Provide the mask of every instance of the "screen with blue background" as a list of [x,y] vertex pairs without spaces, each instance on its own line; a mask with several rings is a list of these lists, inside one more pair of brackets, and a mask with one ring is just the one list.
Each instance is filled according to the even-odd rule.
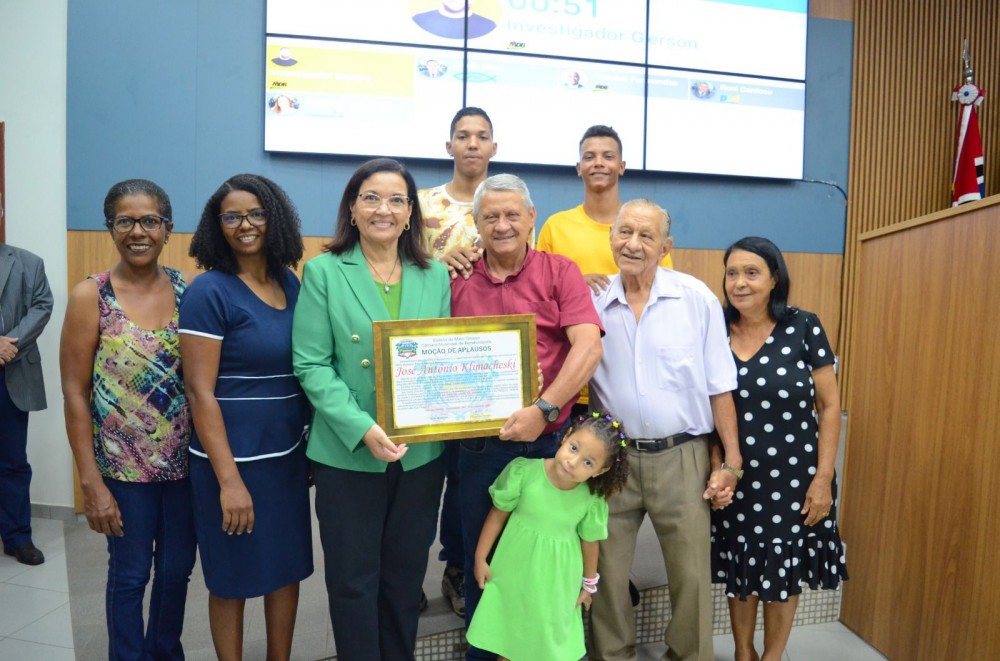
[[[166,188],[173,202],[176,232],[192,232],[207,199],[226,178],[240,172],[255,172],[274,179],[287,190],[299,208],[306,235],[330,237],[343,185],[365,156],[324,155],[266,152],[261,90],[265,76],[265,0],[186,0],[170,3],[138,3],[127,0],[69,3],[67,107],[68,227],[72,230],[103,230],[102,203],[109,186],[123,178],[148,177]],[[749,233],[772,237],[784,251],[843,253],[848,163],[853,26],[848,22],[809,17],[805,75],[810,81],[805,97],[803,179],[785,180],[627,170],[621,182],[621,198],[648,197],[664,205],[673,215],[672,231],[678,248],[719,249]],[[518,165],[505,155],[506,144],[527,133],[539,135],[537,142],[567,165],[577,160],[579,136],[552,136],[561,109],[534,104],[526,100],[523,115],[495,121],[495,137],[500,145],[490,173],[512,172],[525,178],[538,208],[539,225],[552,213],[581,204],[584,189],[572,166]],[[421,188],[449,181],[453,167],[445,151],[449,121],[455,106],[444,121],[419,128],[430,143],[437,142],[439,159],[405,159]],[[641,145],[627,137],[623,149],[626,162],[642,158]],[[401,129],[388,117],[377,128],[386,135],[401,135]],[[370,155],[399,155],[372,150]]]

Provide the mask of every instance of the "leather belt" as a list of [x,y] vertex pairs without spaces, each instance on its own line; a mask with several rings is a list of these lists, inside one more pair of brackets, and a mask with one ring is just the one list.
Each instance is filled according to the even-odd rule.
[[668,437],[653,439],[631,439],[628,445],[639,451],[648,452],[655,452],[673,448],[698,437],[699,436],[688,433],[680,433]]

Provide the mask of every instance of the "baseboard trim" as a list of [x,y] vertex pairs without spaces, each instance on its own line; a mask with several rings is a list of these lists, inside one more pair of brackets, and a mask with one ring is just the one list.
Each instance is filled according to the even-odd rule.
[[50,505],[31,503],[31,516],[35,518],[52,519],[67,522],[74,522],[78,520],[78,516],[73,507],[69,506]]

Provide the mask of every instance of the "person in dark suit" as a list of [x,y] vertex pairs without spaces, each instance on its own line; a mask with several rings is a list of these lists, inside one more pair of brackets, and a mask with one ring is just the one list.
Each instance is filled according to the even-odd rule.
[[34,546],[31,536],[30,489],[31,469],[27,459],[27,438],[28,412],[46,409],[46,402],[40,354],[35,342],[50,318],[53,305],[52,295],[46,278],[42,259],[30,252],[0,242],[0,530],[4,554],[14,556],[21,564],[36,565],[44,562],[44,554]]

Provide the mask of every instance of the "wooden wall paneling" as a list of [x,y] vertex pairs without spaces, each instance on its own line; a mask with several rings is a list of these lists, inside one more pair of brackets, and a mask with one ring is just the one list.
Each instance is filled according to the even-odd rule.
[[[954,158],[957,105],[950,100],[951,89],[962,81],[962,40],[968,36],[976,83],[988,92],[1000,89],[1000,4],[994,0],[928,0],[911,4],[892,0],[869,0],[853,3],[854,52],[848,212],[845,250],[844,297],[840,314],[846,328],[851,325],[859,265],[856,258],[858,235],[950,207],[950,187]],[[994,129],[998,100],[990,95],[979,110],[986,164],[987,195],[1000,192],[1000,132]],[[851,400],[852,340],[848,332],[841,350],[846,362],[841,388],[844,401]],[[827,9],[814,0],[810,7],[811,16]]]
[[840,313],[840,306],[842,287],[843,255],[835,254],[786,253],[786,262],[792,281],[790,296],[790,303],[816,313],[824,327],[832,347],[838,354],[842,335]]
[[[841,336],[840,321],[841,284],[843,257],[838,254],[798,253],[784,253],[792,282],[790,303],[816,313],[822,322],[834,350],[838,351]],[[707,284],[720,300],[724,300],[722,287],[724,250],[673,249],[672,254],[675,269],[695,276]]]
[[[995,536],[992,546],[985,543],[977,546],[974,561],[974,574],[971,584],[977,591],[992,583],[995,587],[997,565],[996,542]],[[998,620],[997,608],[985,608],[971,614],[969,626],[981,638],[983,649],[995,651],[1000,650],[1000,627],[995,626]],[[1000,383],[995,379],[984,387],[977,414],[982,416],[985,429],[1000,430],[1000,408],[994,404],[1000,400]],[[979,494],[1000,494],[1000,471],[982,470],[981,478],[972,488]],[[996,529],[996,509],[988,506],[978,507],[978,516],[974,523],[976,530],[987,531]],[[982,438],[983,443],[993,446],[982,458],[976,457],[976,462],[998,461],[1000,453],[998,440],[995,435],[991,441]],[[992,352],[984,356],[983,365],[1000,365],[1000,346],[994,343],[985,350]]]
[[[841,293],[842,256],[837,254],[785,253],[786,260],[793,280],[791,303],[819,314],[835,348],[839,335],[839,304]],[[68,236],[68,277],[70,288],[90,274],[106,270],[119,260],[108,232],[86,231],[69,231]],[[675,249],[672,254],[677,269],[691,274],[705,282],[722,300],[723,250],[709,250]],[[161,256],[161,264],[187,271],[195,271],[195,261],[188,256],[192,233],[173,233]],[[297,271],[300,277],[303,263],[320,253],[328,237],[304,237],[305,255]]]
[[842,530],[848,545],[851,580],[845,584],[841,620],[890,658],[909,660],[995,658],[1000,651],[995,594],[1000,587],[1000,534],[991,495],[1000,487],[996,467],[1000,462],[1000,351],[995,340],[1000,308],[992,303],[992,282],[1000,267],[1000,197],[957,211],[943,212],[937,221],[904,223],[900,232],[881,230],[862,236],[852,355],[855,364],[849,417]]
[[[111,238],[107,231],[67,231],[68,253],[67,258],[68,282],[71,287],[91,274],[106,270],[118,261],[118,255]],[[186,271],[197,271],[195,262],[188,254],[192,237],[192,233],[173,233],[160,256],[160,264]],[[297,269],[299,276],[304,262],[321,253],[323,244],[330,240],[325,237],[304,237],[305,254]]]
[[724,270],[723,258],[724,250],[707,250],[674,248],[671,253],[674,269],[694,276],[709,286],[719,299],[723,301],[723,289],[722,285]]
[[[865,475],[855,476],[854,462],[863,462],[863,466],[882,467],[893,466],[893,444],[890,439],[901,438],[905,431],[893,427],[891,417],[882,414],[881,407],[890,403],[866,398],[854,398],[852,390],[852,400],[844,402],[850,412],[847,419],[847,441],[845,449],[845,475],[843,481],[841,525],[843,537],[847,543],[848,568],[851,578],[844,587],[844,600],[849,595],[858,603],[876,604],[878,582],[872,579],[883,574],[893,559],[891,555],[871,551],[885,547],[885,527],[873,524],[866,516],[863,520],[854,516],[855,503],[867,515],[869,508],[880,509],[888,502],[900,502],[890,499],[890,486],[885,479],[868,479],[873,469],[864,471]],[[889,371],[884,365],[896,365],[900,325],[899,298],[891,287],[875,289],[863,287],[865,294],[863,310],[858,310],[857,315],[867,320],[869,315],[883,314],[885,321],[877,330],[864,333],[856,323],[851,338],[853,361],[867,368],[859,373],[857,391],[873,388],[891,400],[894,389],[882,380]],[[875,622],[863,614],[865,627],[846,614],[842,605],[842,621],[871,643],[873,639]],[[879,273],[867,273],[874,279]]]

